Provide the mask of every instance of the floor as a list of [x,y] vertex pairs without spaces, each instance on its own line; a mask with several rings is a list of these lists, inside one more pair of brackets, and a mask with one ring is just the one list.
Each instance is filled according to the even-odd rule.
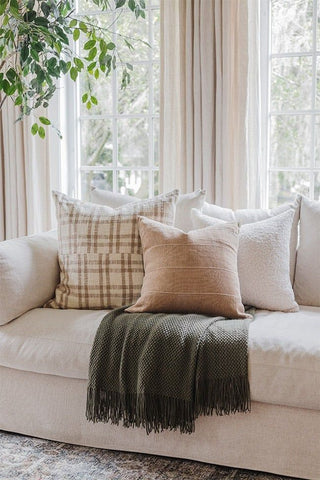
[[257,472],[215,466],[192,461],[173,459],[163,457],[103,450],[94,448],[81,447],[3,432],[0,432],[0,480],[14,479],[21,480],[134,480],[248,480],[290,480],[289,477],[284,477]]

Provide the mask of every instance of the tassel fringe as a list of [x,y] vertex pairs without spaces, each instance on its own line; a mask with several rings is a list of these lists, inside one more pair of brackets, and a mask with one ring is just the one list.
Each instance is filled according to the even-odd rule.
[[175,430],[179,429],[181,433],[193,433],[195,429],[195,420],[200,415],[213,415],[214,411],[218,415],[227,415],[238,412],[249,412],[251,407],[249,382],[246,376],[215,380],[197,384],[194,402],[181,399],[144,393],[137,394],[133,393],[123,393],[101,390],[89,387],[87,391],[87,399],[86,416],[89,421],[96,422],[110,422],[117,425],[122,421],[124,427],[145,427],[147,434],[153,431],[157,433],[164,430]]

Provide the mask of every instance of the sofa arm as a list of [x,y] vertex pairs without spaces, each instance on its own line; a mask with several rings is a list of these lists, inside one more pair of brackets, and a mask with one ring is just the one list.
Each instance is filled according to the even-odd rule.
[[54,292],[59,279],[58,248],[57,235],[55,231],[51,231],[45,233],[4,241],[0,243],[0,325],[5,324],[29,310],[41,306],[47,301],[54,296]]

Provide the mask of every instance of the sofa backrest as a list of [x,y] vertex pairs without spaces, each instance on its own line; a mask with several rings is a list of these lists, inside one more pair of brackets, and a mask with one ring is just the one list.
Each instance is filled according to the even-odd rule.
[[55,231],[51,231],[44,233],[5,241],[0,243],[0,325],[5,324],[29,310],[33,308],[40,307],[47,301],[54,296],[54,292],[59,279],[59,269],[57,252],[58,248],[57,235]]

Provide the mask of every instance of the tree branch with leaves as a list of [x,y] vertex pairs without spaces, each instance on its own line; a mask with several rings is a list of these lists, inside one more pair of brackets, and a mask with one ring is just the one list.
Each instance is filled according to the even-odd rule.
[[[130,82],[130,71],[134,67],[129,63],[122,63],[117,52],[118,45],[113,40],[113,31],[112,24],[103,28],[92,18],[76,14],[73,4],[69,1],[43,0],[0,0],[0,111],[6,101],[11,99],[20,110],[19,120],[35,111],[40,107],[47,108],[57,88],[58,80],[67,74],[75,82],[82,70],[97,80],[101,75],[108,77],[119,65],[122,70],[121,88],[125,88]],[[122,12],[126,9],[133,13],[135,18],[145,18],[145,0],[92,0],[99,10],[104,11]],[[51,121],[47,117],[39,116],[38,121],[32,125],[31,132],[45,138],[45,125],[51,125]],[[99,102],[89,91],[82,94],[82,102],[90,108]],[[131,39],[119,33],[117,38],[130,49],[134,48]],[[83,46],[81,55],[74,45],[81,43]]]

